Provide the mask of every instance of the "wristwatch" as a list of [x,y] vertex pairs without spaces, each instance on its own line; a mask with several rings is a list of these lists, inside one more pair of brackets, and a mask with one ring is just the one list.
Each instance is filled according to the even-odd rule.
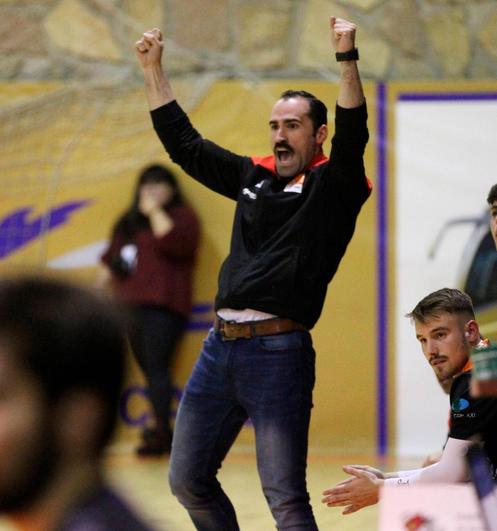
[[346,52],[336,52],[335,55],[337,61],[340,62],[342,61],[359,60],[359,55],[357,47],[352,49]]

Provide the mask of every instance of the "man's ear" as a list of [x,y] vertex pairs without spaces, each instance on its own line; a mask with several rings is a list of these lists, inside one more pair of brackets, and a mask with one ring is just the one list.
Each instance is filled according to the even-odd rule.
[[96,394],[85,390],[75,390],[67,393],[60,398],[55,407],[53,416],[58,447],[63,457],[87,459],[94,456],[100,439],[105,420],[105,406],[102,399]]
[[316,133],[316,140],[318,144],[323,144],[327,138],[328,136],[328,127],[325,123],[318,128],[318,129]]
[[474,320],[468,320],[465,325],[465,337],[471,346],[475,346],[479,343],[480,339],[480,333],[478,323]]

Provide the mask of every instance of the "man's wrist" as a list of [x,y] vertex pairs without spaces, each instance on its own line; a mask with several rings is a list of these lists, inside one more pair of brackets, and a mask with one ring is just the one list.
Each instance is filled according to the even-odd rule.
[[144,76],[145,82],[152,82],[156,83],[159,81],[161,84],[165,78],[164,72],[160,63],[156,63],[141,67]]
[[384,481],[384,485],[400,487],[407,487],[409,486],[411,481],[409,477],[402,478],[398,477],[397,478],[393,478],[385,479]]

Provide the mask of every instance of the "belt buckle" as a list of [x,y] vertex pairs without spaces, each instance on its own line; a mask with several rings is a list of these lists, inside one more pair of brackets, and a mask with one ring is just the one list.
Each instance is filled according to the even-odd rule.
[[234,341],[240,339],[252,339],[255,335],[255,328],[253,324],[248,325],[249,326],[249,332],[242,335],[242,333],[235,333],[233,337],[227,336],[225,333],[225,325],[234,325],[235,329],[239,326],[247,325],[246,323],[229,322],[225,322],[220,330],[222,337],[224,341]]
[[235,337],[229,337],[224,334],[224,330],[221,330],[221,336],[223,341],[235,341],[239,338]]
[[225,341],[234,341],[238,338],[236,337],[230,337],[225,335],[225,325],[230,323],[223,321],[221,324],[219,331],[221,335],[222,340]]

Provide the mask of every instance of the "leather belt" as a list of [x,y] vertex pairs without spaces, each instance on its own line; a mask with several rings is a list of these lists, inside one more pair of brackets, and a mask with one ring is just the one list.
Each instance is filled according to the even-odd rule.
[[216,316],[214,323],[214,331],[220,332],[224,340],[249,339],[253,337],[280,334],[300,330],[307,331],[307,327],[288,318],[274,318],[257,321],[239,322],[241,323],[226,321]]

